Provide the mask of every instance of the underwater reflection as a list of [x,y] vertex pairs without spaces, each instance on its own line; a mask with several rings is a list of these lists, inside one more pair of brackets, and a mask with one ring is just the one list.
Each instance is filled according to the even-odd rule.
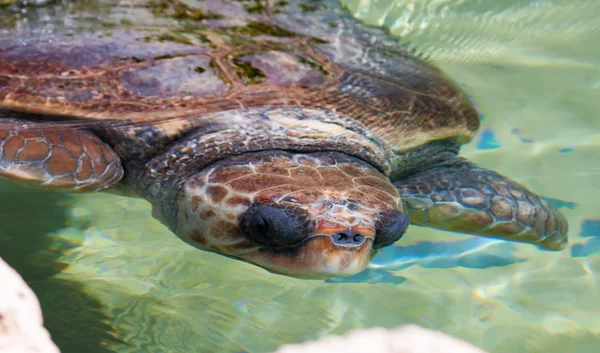
[[61,193],[34,190],[9,182],[0,182],[0,256],[21,275],[39,299],[43,311],[44,323],[54,341],[63,353],[106,353],[111,351],[103,347],[110,342],[114,344],[121,342],[116,338],[116,331],[106,323],[110,320],[103,312],[100,300],[87,294],[83,290],[85,283],[54,277],[69,267],[68,263],[60,260],[63,255],[82,244],[83,240],[82,236],[70,236],[60,231],[70,226],[84,231],[88,224],[71,222],[69,205],[73,202],[73,196]]
[[450,268],[461,267],[475,269],[483,269],[491,267],[504,266],[526,261],[526,259],[519,258],[514,255],[515,245],[501,241],[477,238],[445,242],[443,241],[425,241],[406,246],[394,246],[383,249],[372,262],[371,266],[366,270],[352,277],[330,279],[326,282],[339,283],[389,283],[400,284],[404,282],[405,278],[395,275],[394,272],[415,265],[425,268]]

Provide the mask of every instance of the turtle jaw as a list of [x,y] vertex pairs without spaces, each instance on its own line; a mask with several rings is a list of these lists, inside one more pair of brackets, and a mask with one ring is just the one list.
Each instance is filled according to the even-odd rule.
[[316,235],[295,246],[286,248],[263,248],[255,252],[245,254],[244,259],[273,273],[297,278],[310,279],[324,279],[334,277],[344,277],[353,275],[365,269],[377,252],[373,248],[373,238],[369,237],[359,246],[347,246],[335,244],[333,238],[328,235]]

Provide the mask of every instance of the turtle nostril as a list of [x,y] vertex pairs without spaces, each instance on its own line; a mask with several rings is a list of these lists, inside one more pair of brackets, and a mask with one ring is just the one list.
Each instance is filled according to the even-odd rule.
[[363,235],[353,232],[343,232],[337,233],[331,236],[334,244],[340,245],[353,246],[357,246],[361,245],[365,242],[365,238]]
[[348,239],[348,235],[345,233],[337,233],[336,235],[335,233],[334,240],[335,240],[339,242],[346,242]]

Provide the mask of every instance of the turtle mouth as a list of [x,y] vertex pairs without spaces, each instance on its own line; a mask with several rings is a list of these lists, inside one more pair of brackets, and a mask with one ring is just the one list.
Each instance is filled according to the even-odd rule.
[[328,239],[330,242],[330,247],[341,250],[355,250],[368,243],[374,243],[375,238],[371,236],[364,236],[352,231],[330,234],[319,233],[308,236],[302,240],[293,244],[283,245],[269,244],[265,244],[262,246],[260,251],[269,252],[280,252],[282,253],[287,252],[294,253],[299,251],[299,249],[307,243],[317,238]]
[[324,279],[334,277],[343,277],[353,275],[363,270],[370,262],[377,251],[373,248],[373,237],[364,237],[359,245],[340,244],[335,235],[323,234],[315,234],[297,244],[283,247],[265,246],[252,253],[245,254],[244,259],[273,273],[293,277],[307,279]]

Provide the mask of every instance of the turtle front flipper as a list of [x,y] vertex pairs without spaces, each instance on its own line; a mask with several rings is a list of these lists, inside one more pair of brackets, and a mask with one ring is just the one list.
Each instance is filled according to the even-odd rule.
[[59,129],[27,127],[26,129],[0,129],[0,176],[19,181],[26,181],[46,188],[63,189],[69,191],[98,191],[112,186],[122,178],[123,170],[119,157],[112,149],[96,136],[90,133],[75,129]]
[[567,222],[563,215],[546,201],[519,184],[493,171],[480,167],[461,158],[456,158],[418,173],[394,181],[403,201],[404,212],[409,214],[412,224],[500,239],[531,243],[550,250],[560,250],[567,245]]

